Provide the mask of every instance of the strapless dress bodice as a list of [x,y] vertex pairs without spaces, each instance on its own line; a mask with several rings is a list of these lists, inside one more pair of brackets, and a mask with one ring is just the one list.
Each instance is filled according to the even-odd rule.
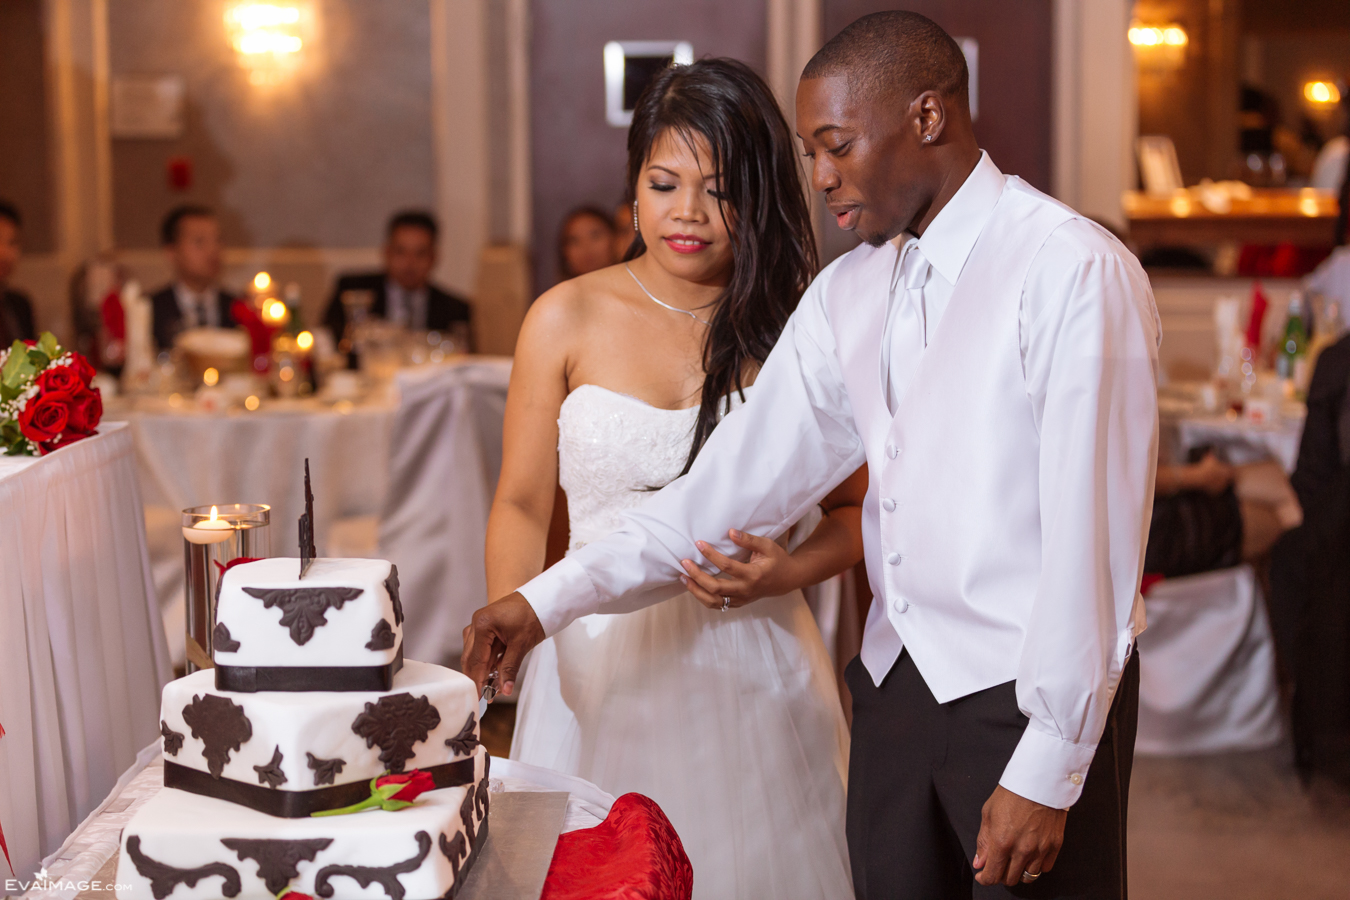
[[620,528],[622,513],[642,505],[656,490],[678,477],[689,452],[699,407],[674,410],[659,408],[637,398],[594,385],[580,385],[566,397],[559,412],[559,481],[567,496],[570,525],[569,549],[577,549]]

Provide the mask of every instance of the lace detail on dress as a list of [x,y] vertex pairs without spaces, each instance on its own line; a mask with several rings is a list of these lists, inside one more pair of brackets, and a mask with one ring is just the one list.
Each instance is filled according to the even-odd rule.
[[620,528],[622,513],[641,505],[654,493],[650,488],[663,486],[678,476],[687,457],[699,407],[677,410],[660,409],[633,397],[594,385],[582,385],[566,397],[559,412],[559,480],[567,495],[570,524],[569,549],[577,549]]

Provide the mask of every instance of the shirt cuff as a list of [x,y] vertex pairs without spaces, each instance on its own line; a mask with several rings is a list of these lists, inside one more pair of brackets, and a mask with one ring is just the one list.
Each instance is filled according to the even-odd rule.
[[600,601],[592,581],[582,566],[570,557],[565,557],[519,589],[538,616],[546,636],[551,637],[579,617],[593,612],[598,608]]
[[1047,734],[1028,725],[1000,779],[1000,785],[1014,794],[1055,809],[1068,809],[1079,799],[1096,749],[1096,744],[1074,744]]

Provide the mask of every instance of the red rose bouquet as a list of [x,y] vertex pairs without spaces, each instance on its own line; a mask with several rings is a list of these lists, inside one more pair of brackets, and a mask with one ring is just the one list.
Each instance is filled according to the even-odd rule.
[[68,444],[94,434],[102,415],[102,403],[99,389],[89,386],[95,372],[83,355],[62,349],[53,334],[46,332],[35,342],[15,341],[10,348],[0,350],[0,447],[5,455],[43,455]]

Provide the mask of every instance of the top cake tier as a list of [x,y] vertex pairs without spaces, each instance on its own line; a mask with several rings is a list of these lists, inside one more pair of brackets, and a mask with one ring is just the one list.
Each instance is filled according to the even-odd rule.
[[298,558],[271,558],[229,568],[221,580],[212,645],[219,688],[240,691],[267,690],[387,690],[393,674],[401,664],[403,615],[398,593],[397,569],[388,561],[359,559],[315,559],[302,580]]

